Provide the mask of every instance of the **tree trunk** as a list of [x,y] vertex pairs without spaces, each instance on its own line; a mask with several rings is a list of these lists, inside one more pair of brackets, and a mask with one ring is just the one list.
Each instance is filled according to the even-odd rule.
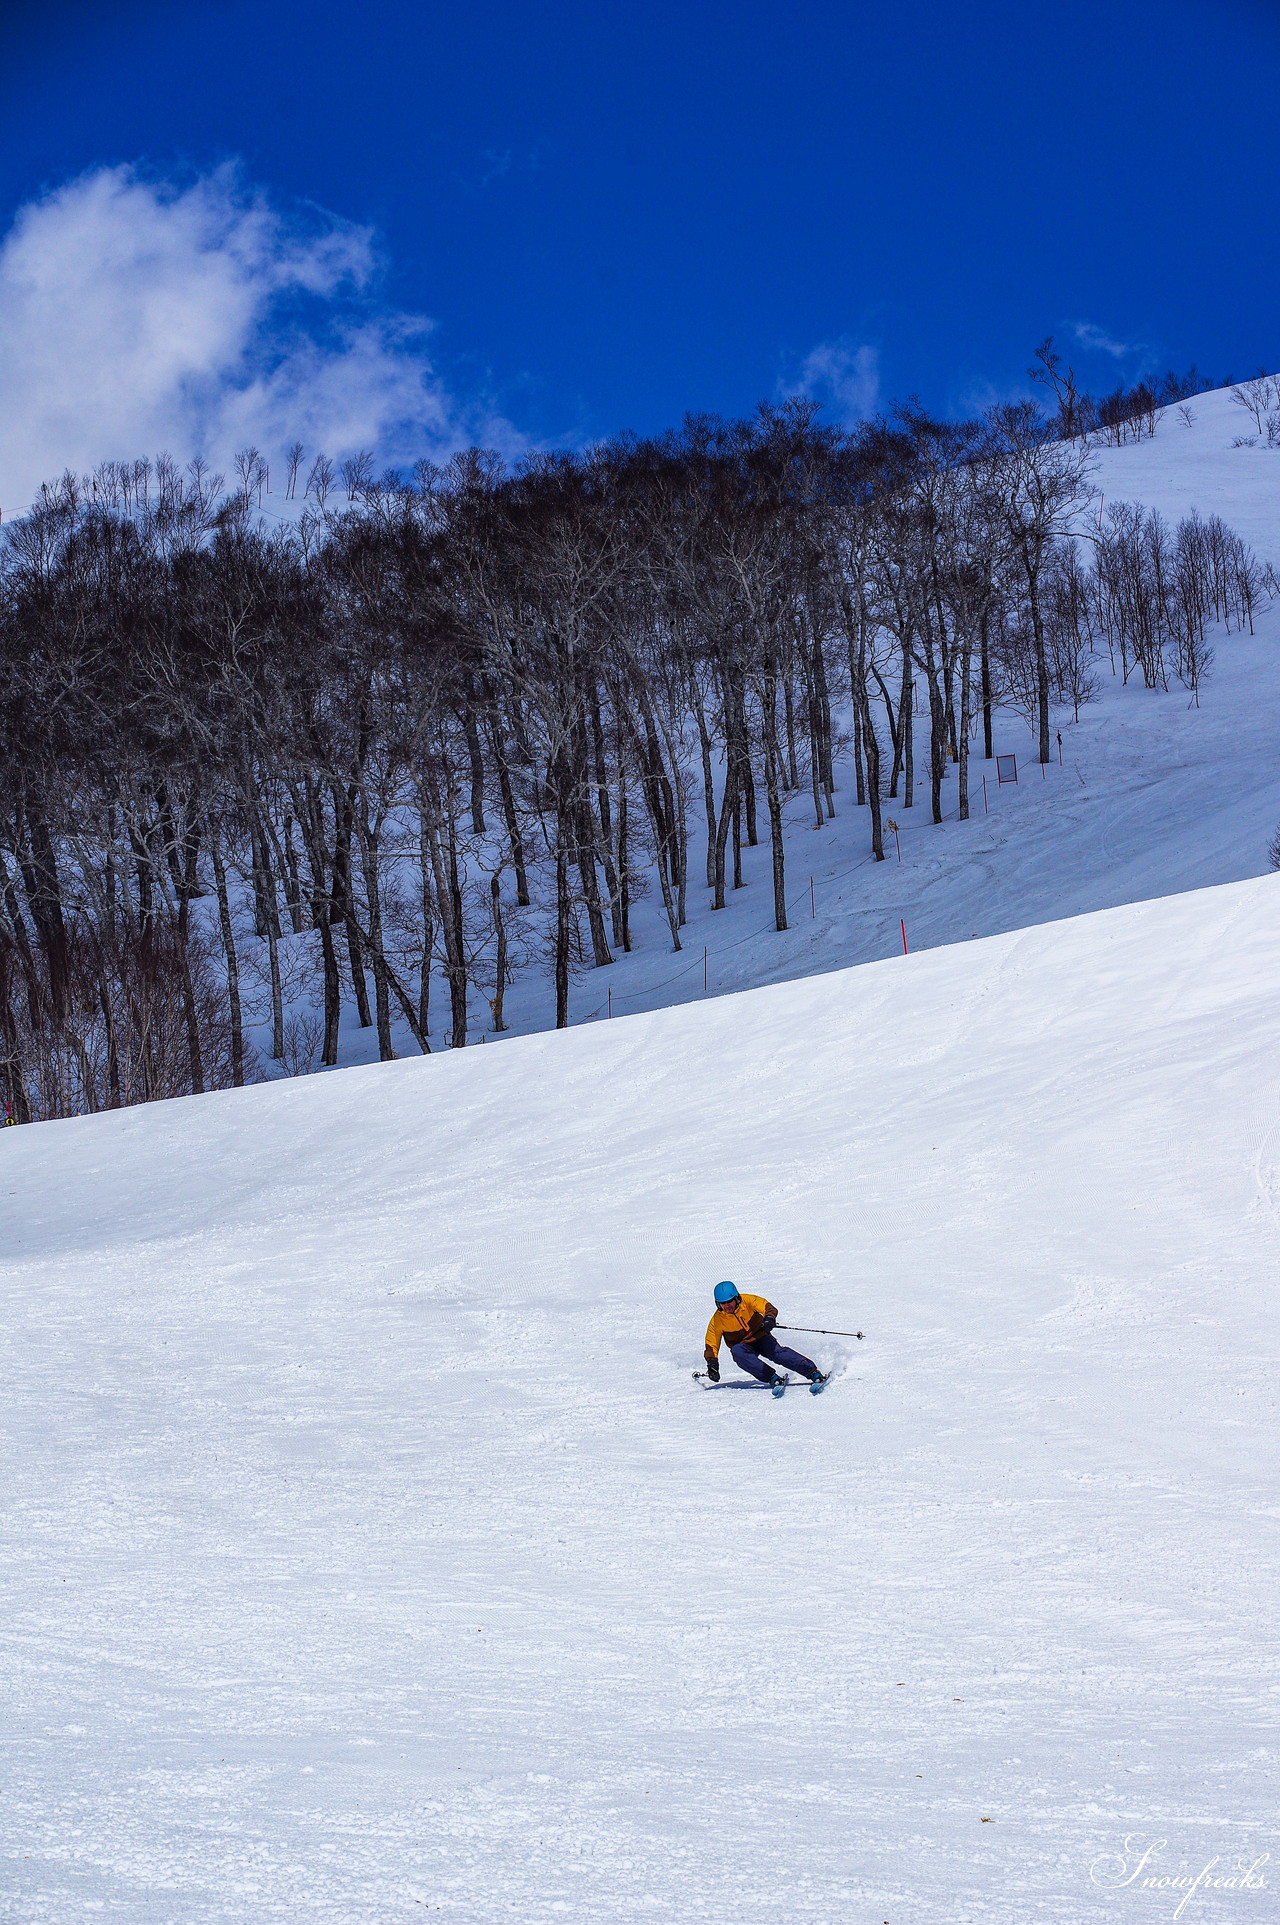
[[596,804],[601,842],[601,856],[610,908],[610,917],[613,943],[622,944],[622,922],[620,910],[617,872],[614,860],[614,836],[603,728],[600,713],[598,695],[593,691],[591,705],[591,721],[595,766]]
[[272,1015],[272,1060],[284,1062],[284,1020],[282,983],[278,949],[278,940],[274,930],[269,928],[267,936]]
[[824,650],[820,633],[815,632],[813,647],[813,668],[817,705],[817,744],[820,766],[820,772],[826,806],[827,820],[834,819],[834,761],[832,743],[832,724],[830,698]]
[[782,676],[787,751],[787,771],[790,789],[797,792],[800,787],[795,732],[794,699],[790,674]]
[[231,1018],[232,1087],[242,1087],[244,1082],[244,1043],[239,971],[225,872],[220,846],[219,831],[215,828],[210,837],[210,844],[219,912],[220,927],[226,960],[227,987]]
[[984,759],[993,760],[993,708],[989,637],[990,607],[984,607],[981,618],[980,639],[980,667],[984,746]]
[[359,943],[353,928],[354,914],[352,891],[351,847],[354,806],[354,790],[343,791],[337,784],[333,786],[333,798],[335,817],[335,852],[333,870],[333,904],[344,925],[347,941],[349,968],[356,1001],[359,1023],[362,1028],[370,1027],[373,1023]]
[[853,705],[854,738],[853,745],[857,806],[864,806],[866,802],[866,785],[864,776],[861,705],[855,695]]
[[363,819],[357,824],[370,925],[368,941],[374,967],[375,985],[375,1008],[380,1060],[385,1062],[396,1059],[392,1036],[388,981],[389,969],[384,952],[382,914],[380,892],[379,833],[373,823]]
[[511,858],[517,885],[517,905],[529,907],[530,899],[523,839],[519,823],[505,750],[496,715],[491,715],[489,730],[498,777],[500,798],[505,821]]
[[283,826],[282,850],[284,862],[285,892],[293,934],[300,934],[305,926],[297,854],[293,839],[294,819],[286,813]]
[[875,861],[884,861],[881,791],[881,757],[864,673],[858,680],[858,696],[862,712],[862,739],[867,768],[867,791],[872,821],[872,850]]
[[1039,746],[1039,762],[1046,765],[1050,759],[1049,698],[1050,691],[1049,676],[1039,589],[1041,558],[1024,545],[1023,556],[1028,592],[1028,602],[1032,618],[1037,686],[1037,703]]
[[958,820],[969,820],[969,745],[971,722],[972,647],[967,629],[961,659],[961,686],[958,752]]
[[319,927],[321,940],[324,990],[324,1031],[321,1061],[327,1068],[336,1066],[338,1059],[339,1029],[341,1001],[340,981],[329,911],[330,905],[326,899]]
[[423,925],[423,956],[420,977],[418,1019],[424,1053],[429,1053],[429,1024],[431,975],[434,941],[434,923],[431,881],[431,865],[425,816],[420,796],[418,805],[419,823],[419,853],[421,904]]
[[909,651],[904,647],[903,656],[903,671],[899,728],[902,751],[902,763],[904,786],[904,807],[912,807],[914,803],[914,689]]
[[479,837],[487,832],[484,811],[484,767],[474,709],[475,689],[469,685],[464,703],[463,723],[470,768],[470,808],[473,834]]
[[621,759],[621,749],[619,744],[618,806],[618,857],[619,899],[623,951],[628,954],[631,950],[629,854],[628,843],[629,820],[628,815],[628,793],[626,779]]
[[699,736],[703,785],[703,797],[707,831],[706,858],[706,883],[709,890],[716,888],[716,856],[717,816],[715,800],[711,737],[707,726],[702,699],[696,688],[692,696]]
[[568,887],[568,871],[564,841],[563,816],[558,816],[555,844],[556,880],[556,924],[554,974],[555,987],[556,1029],[567,1027],[569,1019],[570,952],[570,903]]
[[[433,824],[430,837],[437,896],[446,950],[446,972],[450,993],[451,1015],[451,1048],[465,1047],[467,1040],[467,970],[463,913],[457,857],[456,823],[451,808],[446,815],[446,849],[441,851],[439,833]],[[446,776],[446,787],[452,790]]]
[[785,864],[782,807],[779,779],[779,749],[776,724],[776,675],[772,666],[766,666],[764,677],[764,766],[771,835],[772,873],[776,931],[781,932],[788,928],[785,894]]
[[26,814],[27,837],[30,854],[20,865],[37,936],[45,955],[52,1019],[58,1030],[64,1026],[68,1009],[70,986],[69,953],[54,844],[41,808],[29,805]]
[[198,835],[191,834],[185,840],[185,864],[177,879],[179,895],[177,922],[177,938],[181,969],[184,1021],[187,1036],[189,1067],[193,1094],[205,1093],[205,1079],[198,1013],[190,964],[189,945],[190,902],[198,887]]
[[491,895],[496,945],[495,992],[491,1005],[495,1033],[503,1033],[507,1027],[504,1020],[504,1000],[507,977],[507,940],[501,902],[500,880],[496,875],[491,878]]

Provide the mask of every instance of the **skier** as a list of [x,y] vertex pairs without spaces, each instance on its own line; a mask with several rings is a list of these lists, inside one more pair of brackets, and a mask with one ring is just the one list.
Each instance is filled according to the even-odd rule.
[[718,1355],[721,1340],[725,1341],[736,1364],[746,1373],[777,1390],[784,1381],[761,1360],[765,1358],[806,1378],[814,1395],[824,1387],[827,1378],[811,1360],[779,1344],[773,1334],[778,1312],[765,1298],[741,1294],[730,1280],[715,1285],[714,1296],[717,1307],[708,1326],[704,1352],[709,1380],[717,1383],[720,1377]]

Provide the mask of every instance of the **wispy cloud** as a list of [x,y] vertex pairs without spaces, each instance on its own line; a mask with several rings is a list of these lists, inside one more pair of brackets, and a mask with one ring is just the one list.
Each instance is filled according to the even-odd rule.
[[818,401],[843,423],[851,423],[874,413],[880,398],[879,356],[877,348],[864,344],[857,344],[846,337],[816,345],[807,355],[794,379],[779,382],[778,391],[781,398],[802,397]]
[[1144,353],[1146,344],[1141,343],[1126,343],[1115,339],[1100,327],[1090,321],[1078,321],[1067,324],[1077,340],[1086,350],[1102,352],[1118,360],[1136,353]]
[[27,502],[42,479],[162,449],[184,459],[200,452],[222,467],[236,448],[252,442],[270,454],[296,439],[338,457],[367,447],[387,462],[442,455],[474,438],[514,451],[519,439],[509,423],[452,395],[433,367],[427,348],[433,324],[422,317],[384,311],[372,299],[378,261],[372,232],[326,214],[286,217],[229,166],[181,185],[148,179],[127,166],[95,170],[21,209],[0,246],[0,504],[7,512]]

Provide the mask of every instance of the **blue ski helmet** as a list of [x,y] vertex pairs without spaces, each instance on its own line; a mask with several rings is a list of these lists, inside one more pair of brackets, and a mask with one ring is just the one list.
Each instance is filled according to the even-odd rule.
[[730,1303],[737,1299],[740,1294],[735,1284],[730,1281],[726,1281],[716,1284],[714,1292],[714,1299],[719,1304],[725,1304]]

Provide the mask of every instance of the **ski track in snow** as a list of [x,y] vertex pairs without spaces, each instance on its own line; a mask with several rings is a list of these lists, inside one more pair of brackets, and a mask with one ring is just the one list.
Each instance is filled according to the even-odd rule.
[[[1169,1874],[1274,1848],[1277,1759],[1274,1206],[1280,882],[1268,877],[565,1034],[6,1133],[0,1140],[6,1357],[3,1661],[6,1680],[3,1918],[54,1923],[86,1914],[149,1925],[276,1919],[366,1925],[433,1912],[462,1921],[827,1921],[1147,1921],[1177,1901],[1099,1886],[1089,1868],[1141,1835]],[[824,1397],[708,1396],[694,1382],[712,1282],[724,1274],[775,1298],[785,1320],[865,1329],[865,1342],[798,1336],[837,1376]],[[1198,1894],[1189,1917],[1270,1920],[1270,1895]]]

